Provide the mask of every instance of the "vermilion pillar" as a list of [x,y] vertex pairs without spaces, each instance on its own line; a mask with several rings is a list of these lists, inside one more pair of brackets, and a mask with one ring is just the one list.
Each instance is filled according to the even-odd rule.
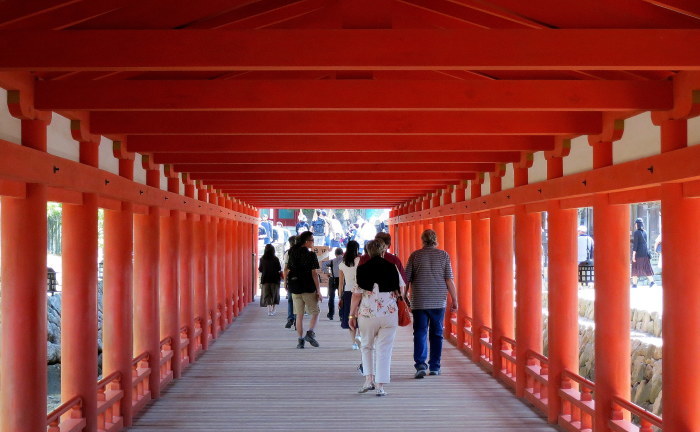
[[210,216],[206,225],[207,267],[207,306],[208,316],[210,316],[212,321],[211,328],[211,334],[214,339],[218,337],[217,312],[217,286],[218,272],[217,263],[218,259],[217,252],[218,247],[217,234],[218,231],[216,218]]
[[[158,207],[153,206],[148,209],[148,214],[137,214],[134,218],[134,357],[146,352],[149,356],[149,365],[151,369],[149,380],[150,391],[153,398],[158,398],[160,394],[160,385],[159,372],[160,362],[158,288],[159,262],[159,233],[160,211]],[[160,171],[153,169],[147,169],[147,185],[159,188],[160,180]]]
[[700,239],[700,231],[697,226],[697,221],[700,214],[700,199],[684,197],[682,183],[662,184],[662,193],[663,285],[663,364],[664,430],[673,431],[691,431],[700,430],[700,386],[700,370],[697,366],[697,360],[700,356],[700,321],[698,314],[700,307],[700,277],[697,270],[700,266],[700,256],[694,249]]
[[247,300],[245,281],[245,265],[247,253],[246,246],[247,243],[246,228],[247,223],[241,219],[238,224],[238,238],[237,242],[238,252],[238,259],[237,263],[239,279],[238,277],[239,295],[239,309],[241,310],[246,306]]
[[[226,272],[225,268],[227,267],[226,250],[226,243],[225,239],[226,235],[226,220],[220,217],[217,224],[217,310],[219,314],[218,325],[219,331],[223,331],[226,327],[226,319],[227,315],[226,304]],[[218,206],[225,206],[224,199],[221,195],[218,199]]]
[[491,273],[490,256],[491,240],[489,234],[490,220],[485,218],[481,218],[480,215],[474,215],[471,222],[472,228],[472,256],[473,262],[472,266],[473,270],[472,277],[472,297],[473,343],[472,358],[474,362],[479,363],[480,351],[478,345],[482,326],[491,327]]
[[594,305],[595,327],[595,356],[596,408],[594,427],[597,432],[610,430],[607,425],[612,413],[612,396],[618,396],[629,400],[630,392],[630,301],[629,297],[630,279],[629,205],[609,205],[607,193],[594,196],[594,205],[595,279],[596,298]]
[[457,344],[460,349],[464,347],[465,336],[463,328],[465,318],[472,315],[472,250],[471,221],[468,216],[462,215],[456,217],[457,255],[457,266],[459,270],[458,274],[457,285],[459,304],[457,315],[458,326],[457,331]]
[[[46,430],[47,366],[47,336],[46,264],[47,226],[46,215],[47,197],[46,186],[38,184],[26,184],[26,196],[20,198],[2,197],[2,233],[2,293],[1,312],[2,316],[0,370],[0,432],[30,432]],[[22,145],[46,152],[46,123],[39,120],[22,120]]]
[[493,210],[490,222],[491,244],[491,259],[492,273],[491,290],[493,331],[492,335],[493,353],[493,371],[494,377],[499,377],[502,369],[501,360],[501,337],[514,338],[514,333],[513,250],[513,216],[501,216],[498,210]]
[[[227,324],[231,323],[233,319],[233,242],[233,220],[227,219],[225,224],[226,230],[225,242],[226,258],[226,263],[225,267],[226,271],[226,281],[225,285],[226,289],[226,307],[227,313],[226,320]],[[227,198],[226,203],[226,209],[232,209],[232,203]]]
[[[159,284],[160,340],[171,338],[171,348],[174,353],[171,364],[174,378],[179,378],[181,374],[179,309],[179,296],[178,275],[179,253],[180,211],[171,210],[166,212],[160,219]],[[179,181],[178,177],[168,178],[168,190],[173,193],[179,193]]]
[[[239,221],[235,219],[232,223],[232,268],[233,278],[232,282],[233,292],[233,312],[236,317],[240,314],[241,306],[240,277],[240,261],[239,238]],[[234,202],[234,210],[236,209]]]
[[549,364],[548,399],[548,411],[547,415],[549,423],[556,423],[560,408],[560,399],[558,393],[561,386],[561,376],[564,369],[578,374],[578,321],[577,248],[576,232],[577,224],[577,211],[573,209],[561,209],[558,201],[549,203],[548,210],[548,310],[548,354]]
[[193,262],[193,275],[194,307],[195,313],[200,319],[202,330],[201,338],[203,350],[208,349],[210,328],[207,324],[208,316],[206,282],[207,276],[206,255],[206,227],[205,216],[199,215],[194,222],[192,242]]
[[[449,254],[455,281],[459,281],[459,263],[457,259],[456,244],[456,216],[451,216],[443,218],[444,236],[444,250]],[[448,301],[446,311],[447,319],[445,320],[446,326],[450,325],[450,321],[452,300],[450,296],[448,296]]]
[[[103,303],[103,375],[107,376],[115,372],[120,372],[122,377],[122,389],[124,395],[119,408],[126,427],[132,425],[132,386],[127,384],[132,374],[133,346],[133,268],[132,258],[133,250],[133,205],[129,202],[122,202],[121,211],[105,210],[104,215],[104,267],[103,282],[104,286]],[[133,160],[119,159],[119,172],[122,177],[133,180]]]
[[541,257],[542,253],[541,236],[541,219],[540,214],[527,212],[523,206],[518,206],[516,210],[515,219],[515,248],[516,270],[516,354],[517,358],[516,369],[516,396],[523,397],[526,380],[527,351],[531,350],[542,354],[542,298]]
[[[180,326],[187,327],[190,341],[188,348],[188,355],[190,363],[195,361],[196,348],[194,338],[194,319],[195,315],[194,304],[194,295],[193,272],[194,260],[193,247],[194,215],[190,213],[186,213],[180,220],[179,225],[179,270],[178,279],[180,299],[180,311],[179,318]],[[191,200],[194,196],[194,185],[190,184],[185,184],[185,196]]]
[[[81,205],[64,205],[62,226],[63,244],[63,289],[62,300],[61,389],[61,398],[64,403],[77,395],[83,398],[83,414],[87,422],[85,431],[91,432],[97,430],[97,270],[97,196],[93,194],[83,193]],[[80,147],[80,163],[92,166],[98,166],[98,143],[81,142]]]
[[[700,203],[698,199],[684,196],[684,185],[678,183],[662,185],[662,232],[664,265],[663,284],[663,314],[664,318],[663,347],[663,364],[664,430],[700,430],[700,413],[697,408],[700,404],[700,374],[695,361],[700,357],[700,341],[697,336],[700,332],[700,323],[697,313],[700,308],[700,281],[696,270],[699,266],[698,254],[694,251],[693,245],[697,243],[700,232],[697,228],[697,221],[700,214]],[[665,120],[661,125],[661,152],[667,152],[687,147],[687,120]]]

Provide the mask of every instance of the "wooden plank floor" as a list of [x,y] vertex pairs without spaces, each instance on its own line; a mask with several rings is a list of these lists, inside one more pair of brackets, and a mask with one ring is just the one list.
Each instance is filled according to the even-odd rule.
[[360,359],[359,351],[351,350],[347,331],[340,329],[338,321],[329,321],[325,316],[328,303],[322,303],[322,317],[316,330],[320,348],[296,349],[296,332],[283,327],[286,315],[286,303],[281,305],[278,315],[271,317],[255,303],[248,306],[227,331],[176,381],[163,392],[162,397],[144,411],[129,430],[142,432],[179,431],[221,432],[226,431],[348,431],[353,430],[376,431],[522,431],[535,432],[556,430],[499,383],[448,343],[444,344],[442,364],[443,376],[413,379],[412,336],[410,327],[400,328],[394,349],[391,383],[385,387],[390,396],[378,399],[372,391],[365,394],[356,393],[363,381],[355,369]]

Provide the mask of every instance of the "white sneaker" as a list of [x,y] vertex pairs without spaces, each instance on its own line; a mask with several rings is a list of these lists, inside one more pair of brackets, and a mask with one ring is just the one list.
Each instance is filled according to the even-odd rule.
[[359,349],[359,345],[357,343],[353,343],[352,348],[353,350],[357,350]]

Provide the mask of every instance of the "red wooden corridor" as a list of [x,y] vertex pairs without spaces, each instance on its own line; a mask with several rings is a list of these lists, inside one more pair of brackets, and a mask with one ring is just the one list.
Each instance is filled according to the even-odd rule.
[[[700,431],[700,318],[700,256],[694,250],[700,239],[700,6],[690,0],[591,0],[583,2],[496,0],[250,0],[170,1],[6,0],[0,3],[0,98],[0,168],[2,279],[0,382],[0,432],[57,430],[116,431],[130,425],[135,416],[227,330],[237,332],[235,319],[254,298],[256,232],[259,208],[390,208],[393,249],[405,260],[419,245],[420,232],[432,227],[452,258],[460,300],[458,313],[447,320],[453,343],[550,422],[567,431],[635,431],[631,419],[641,417],[641,431]],[[657,417],[630,402],[629,203],[661,201],[664,250],[663,414]],[[46,417],[46,202],[63,202],[62,408]],[[576,208],[593,207],[596,251],[595,383],[581,378],[578,367]],[[97,382],[97,209],[104,209],[104,379]],[[543,344],[542,273],[547,274],[547,353]],[[542,252],[542,220],[548,223],[548,248]]]

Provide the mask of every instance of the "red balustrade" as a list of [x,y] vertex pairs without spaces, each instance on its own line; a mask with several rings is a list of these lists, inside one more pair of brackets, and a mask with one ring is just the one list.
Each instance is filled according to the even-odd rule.
[[190,364],[190,360],[188,352],[189,348],[190,340],[189,333],[190,335],[190,330],[188,326],[183,326],[180,330],[180,347],[181,369],[183,370]]
[[515,390],[516,376],[516,356],[515,352],[517,344],[515,340],[503,336],[501,339],[501,352],[500,350],[501,358],[501,368],[499,376],[503,382]]
[[492,333],[492,329],[486,326],[482,326],[479,331],[480,335],[479,340],[479,345],[480,361],[481,365],[485,367],[488,371],[493,371],[493,356]]
[[198,316],[194,319],[195,328],[194,326],[193,338],[195,345],[195,353],[201,352],[202,348],[202,334],[203,330],[202,325],[202,318]]
[[[657,432],[663,430],[663,422],[661,418],[646,410],[626,400],[619,397],[613,397],[613,406],[612,417],[609,423],[610,429],[617,432]],[[629,417],[626,412],[639,418],[640,426],[636,426],[631,421],[624,419]]]
[[133,369],[132,370],[132,415],[134,416],[151,400],[151,396],[149,382],[149,377],[152,371],[149,365],[149,357],[148,353],[143,353],[134,359],[132,365]]
[[86,421],[82,413],[82,408],[83,402],[81,397],[77,396],[58,407],[47,416],[47,432],[78,432],[83,430],[86,426]]
[[110,432],[123,430],[124,424],[121,414],[121,404],[124,394],[121,385],[121,372],[115,372],[97,382],[97,429],[101,432]]
[[172,341],[170,337],[167,337],[160,342],[160,388],[163,389],[173,380],[172,359],[174,354],[172,348]]
[[457,334],[458,324],[457,313],[455,312],[451,312],[450,315],[450,322],[449,333],[450,337],[454,340],[457,340]]
[[559,391],[561,402],[560,414],[557,423],[567,431],[576,432],[592,431],[592,425],[595,408],[595,402],[593,399],[593,394],[595,390],[595,384],[584,378],[567,370],[562,373],[562,380],[561,387]]
[[525,399],[538,409],[544,414],[547,414],[548,400],[548,358],[529,349],[527,352],[525,396]]
[[473,321],[471,317],[465,317],[463,330],[465,335],[464,340],[464,349],[471,355],[473,348],[473,330],[472,332],[473,325]]

